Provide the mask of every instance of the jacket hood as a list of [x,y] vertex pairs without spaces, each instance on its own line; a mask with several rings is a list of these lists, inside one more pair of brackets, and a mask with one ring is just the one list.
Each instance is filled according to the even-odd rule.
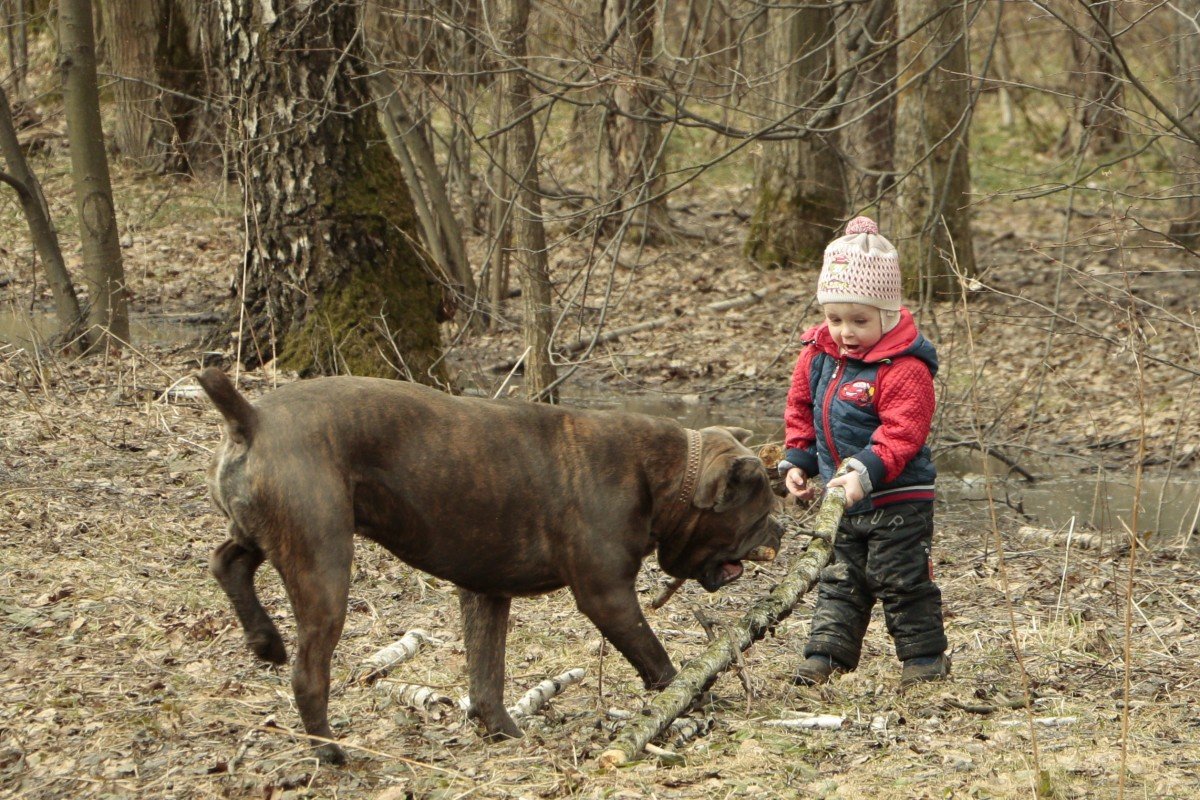
[[[935,347],[918,330],[911,313],[907,308],[901,308],[899,323],[867,352],[861,360],[866,363],[877,363],[907,355],[912,355],[926,362],[932,374],[936,376],[938,365]],[[810,344],[834,358],[839,358],[842,354],[833,339],[825,320],[805,332],[801,340],[803,344]]]

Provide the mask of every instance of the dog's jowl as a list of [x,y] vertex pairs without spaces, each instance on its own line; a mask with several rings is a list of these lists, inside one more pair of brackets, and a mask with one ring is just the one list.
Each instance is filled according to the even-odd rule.
[[[662,688],[676,672],[639,608],[634,585],[641,560],[655,550],[663,571],[677,578],[695,579],[711,592],[741,575],[741,560],[774,557],[782,531],[770,514],[775,503],[764,466],[742,443],[749,432],[725,428],[685,429],[672,420],[622,412],[574,410],[538,404],[455,397],[416,384],[368,378],[320,378],[287,385],[250,404],[220,370],[209,368],[198,379],[226,421],[226,433],[209,472],[212,495],[229,520],[229,538],[212,554],[211,569],[231,601],[253,653],[274,664],[286,661],[284,642],[256,596],[252,576],[265,559],[281,574],[297,620],[297,641],[292,683],[305,731],[314,737],[333,739],[327,716],[331,656],[344,625],[355,532],[375,541],[409,564],[459,586],[472,709],[488,737],[521,736],[503,703],[505,634],[511,598],[570,588],[577,606],[630,662],[648,688]],[[316,748],[322,760],[341,762],[345,753],[327,741]]]

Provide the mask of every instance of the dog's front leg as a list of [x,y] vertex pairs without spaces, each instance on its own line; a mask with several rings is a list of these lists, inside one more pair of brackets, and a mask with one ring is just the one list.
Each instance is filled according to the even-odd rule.
[[470,708],[467,715],[482,722],[487,739],[520,738],[523,734],[509,715],[503,703],[503,694],[507,625],[511,600],[506,597],[483,595],[460,588],[459,595],[469,680]]
[[631,580],[628,585],[588,581],[586,585],[572,587],[578,608],[592,621],[606,638],[618,649],[637,671],[647,689],[663,689],[674,678],[676,671],[665,649],[648,624],[637,601],[636,593]]

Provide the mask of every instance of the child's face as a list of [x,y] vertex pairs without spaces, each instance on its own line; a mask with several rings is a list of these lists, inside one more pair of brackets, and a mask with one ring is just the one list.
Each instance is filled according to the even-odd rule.
[[858,358],[864,356],[883,336],[881,315],[879,309],[867,305],[851,303],[828,303],[823,306],[829,330],[835,343],[839,346],[843,355]]

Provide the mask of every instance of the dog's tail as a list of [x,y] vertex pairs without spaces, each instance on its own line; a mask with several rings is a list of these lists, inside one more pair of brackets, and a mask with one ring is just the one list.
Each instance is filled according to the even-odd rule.
[[226,374],[216,367],[208,367],[197,376],[198,382],[213,403],[226,419],[228,434],[234,442],[250,444],[258,425],[258,415],[255,409],[237,390]]

